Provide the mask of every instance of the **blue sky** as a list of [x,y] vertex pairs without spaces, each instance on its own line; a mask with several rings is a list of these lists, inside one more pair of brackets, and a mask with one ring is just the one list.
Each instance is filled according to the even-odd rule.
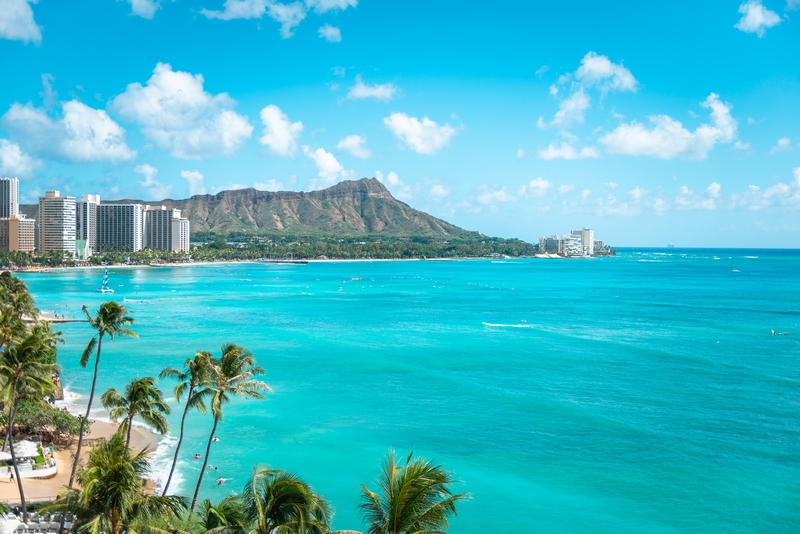
[[723,246],[800,247],[800,0],[673,2],[474,2],[366,0],[308,0],[281,3],[273,0],[123,0],[62,1],[0,0],[0,175],[20,177],[22,200],[29,202],[52,187],[75,195],[98,192],[103,198],[179,198],[231,188],[311,190],[351,178],[378,177],[401,200],[461,226],[488,234],[529,240],[583,226],[595,228],[597,237],[617,246]]

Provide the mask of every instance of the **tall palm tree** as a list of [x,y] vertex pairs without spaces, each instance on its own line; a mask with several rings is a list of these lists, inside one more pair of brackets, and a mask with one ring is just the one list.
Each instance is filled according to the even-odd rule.
[[164,369],[160,375],[161,379],[171,378],[180,381],[173,391],[175,399],[180,402],[185,391],[187,399],[181,420],[179,439],[177,443],[171,469],[163,490],[162,495],[166,495],[176,466],[184,435],[185,420],[189,410],[195,408],[202,413],[208,412],[203,399],[212,391],[204,386],[210,382],[213,358],[209,352],[197,351],[193,360],[188,357],[184,363],[184,369],[180,370],[170,367]]
[[412,459],[413,453],[409,454],[404,465],[399,464],[394,452],[390,450],[378,479],[381,494],[371,491],[362,484],[362,494],[360,512],[369,525],[365,534],[441,534],[449,526],[448,517],[456,514],[456,503],[469,498],[469,493],[452,494],[450,487],[453,483],[453,475],[440,465],[434,465],[422,458]]
[[38,319],[38,310],[34,304],[34,300],[28,289],[26,284],[19,278],[14,276],[8,271],[4,271],[0,276],[0,291],[3,303],[9,305],[20,318],[24,315],[29,317],[33,320]]
[[112,388],[108,390],[102,395],[101,400],[104,407],[109,410],[111,419],[115,422],[122,418],[123,420],[118,432],[126,434],[126,445],[130,447],[131,431],[134,417],[138,417],[160,434],[166,434],[168,430],[168,425],[165,415],[169,414],[171,410],[164,400],[162,393],[156,386],[156,379],[152,377],[145,377],[131,380],[126,387],[124,395]]
[[246,534],[250,532],[247,528],[247,520],[240,498],[236,496],[228,496],[215,505],[207,499],[200,503],[198,510],[193,519],[192,531],[198,534]]
[[224,344],[221,348],[221,357],[214,361],[211,380],[207,387],[212,391],[210,404],[214,422],[208,441],[202,467],[190,508],[194,510],[203,478],[208,462],[211,445],[218,425],[224,416],[223,407],[231,402],[233,396],[245,398],[264,399],[262,392],[272,392],[269,386],[259,380],[253,380],[254,376],[263,375],[263,369],[255,364],[255,359],[249,351],[235,344]]
[[94,397],[99,368],[103,337],[107,335],[112,341],[117,335],[136,338],[137,334],[128,328],[135,320],[128,314],[129,310],[117,302],[109,301],[101,305],[94,318],[89,312],[86,306],[81,307],[87,317],[90,324],[97,332],[97,336],[93,337],[83,352],[80,362],[81,367],[85,368],[93,353],[95,354],[94,373],[85,417],[81,420],[76,454],[69,481],[69,488],[73,487],[75,476],[80,459],[81,450],[85,424],[89,417]]
[[126,444],[122,435],[117,433],[90,451],[87,466],[76,474],[81,490],[67,488],[55,503],[44,508],[44,513],[69,511],[76,515],[76,529],[93,534],[136,534],[136,525],[147,524],[166,516],[175,516],[185,511],[185,501],[181,498],[172,496],[164,497],[147,493],[146,482],[150,472],[146,456],[151,452],[147,448],[134,454]]
[[[11,459],[18,485],[24,521],[28,518],[23,486],[16,460],[16,455],[11,438],[13,431],[14,421],[21,400],[36,401],[42,402],[43,398],[52,394],[55,387],[51,375],[60,370],[54,359],[55,345],[50,343],[51,337],[44,334],[41,328],[33,332],[20,342],[11,344],[0,359],[0,374],[5,384],[3,395],[9,409],[7,436],[10,446]],[[48,323],[46,333],[50,334]]]
[[292,473],[262,467],[255,469],[251,478],[246,485],[241,496],[244,511],[252,527],[249,534],[326,534],[331,531],[329,525],[332,513],[329,503],[298,477]]

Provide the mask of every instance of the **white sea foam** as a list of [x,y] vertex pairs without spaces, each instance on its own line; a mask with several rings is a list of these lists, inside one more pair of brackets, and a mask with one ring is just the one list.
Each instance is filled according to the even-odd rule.
[[744,258],[752,259],[756,259],[759,257],[757,256],[744,256]]
[[497,324],[484,322],[482,323],[484,326],[495,327],[520,328],[535,328],[535,325],[529,324]]

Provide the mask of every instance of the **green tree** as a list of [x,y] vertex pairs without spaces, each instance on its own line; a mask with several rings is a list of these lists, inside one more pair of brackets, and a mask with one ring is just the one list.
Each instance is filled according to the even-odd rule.
[[168,425],[165,415],[169,414],[171,410],[164,400],[162,393],[156,385],[156,379],[152,377],[132,379],[126,387],[124,395],[112,388],[106,391],[101,398],[103,406],[110,412],[110,416],[114,422],[124,419],[118,431],[126,435],[126,445],[130,447],[131,431],[134,417],[138,417],[160,434],[166,434],[168,430]]
[[16,460],[12,437],[15,418],[21,401],[37,399],[40,403],[44,397],[51,395],[55,387],[51,375],[61,370],[54,362],[55,343],[57,338],[50,329],[48,322],[44,326],[36,325],[28,336],[20,342],[11,344],[5,351],[0,362],[0,375],[4,384],[3,397],[9,409],[7,434],[10,447],[11,459],[18,485],[24,521],[28,519],[23,486]]
[[208,412],[203,399],[212,391],[205,387],[211,379],[213,364],[213,359],[210,353],[198,351],[193,359],[187,358],[184,364],[184,369],[180,370],[170,367],[164,369],[160,375],[161,379],[174,379],[180,381],[174,390],[174,397],[179,403],[186,392],[187,398],[181,421],[179,438],[177,443],[172,465],[169,475],[164,487],[162,495],[166,495],[176,466],[184,435],[185,422],[188,412],[195,407],[201,413]]
[[256,468],[241,495],[243,507],[251,527],[250,534],[326,534],[331,531],[329,525],[332,513],[329,503],[296,475],[285,471],[266,468]]
[[197,511],[193,517],[192,532],[196,534],[248,534],[247,519],[240,498],[236,496],[228,496],[215,505],[207,499],[200,503]]
[[128,309],[116,302],[110,301],[101,305],[94,318],[89,312],[86,306],[81,307],[87,317],[91,327],[97,331],[97,335],[93,337],[83,352],[80,362],[81,367],[85,368],[92,355],[95,354],[94,371],[86,414],[82,422],[78,438],[78,444],[69,482],[69,488],[73,486],[76,472],[80,458],[82,444],[85,428],[85,423],[89,417],[94,397],[99,368],[103,338],[107,335],[112,341],[115,336],[138,337],[136,333],[127,328],[133,324],[134,320],[128,313]]
[[136,534],[138,526],[151,524],[165,517],[181,515],[185,510],[185,501],[181,498],[172,496],[166,497],[149,494],[146,487],[149,465],[146,457],[150,451],[145,449],[133,454],[126,444],[122,435],[117,433],[108,440],[104,440],[90,452],[87,466],[76,474],[81,490],[67,488],[55,503],[44,508],[43,513],[68,511],[76,515],[76,526],[79,531],[94,534]]
[[365,534],[442,534],[448,526],[448,517],[456,514],[456,503],[469,498],[468,494],[452,494],[450,487],[453,483],[453,475],[440,465],[434,465],[422,458],[412,459],[413,453],[408,456],[404,466],[398,463],[394,451],[390,451],[385,460],[377,481],[380,488],[379,493],[371,491],[363,485],[360,511],[368,526]]
[[264,399],[262,392],[272,391],[266,384],[252,378],[263,374],[263,369],[255,364],[255,359],[249,351],[235,344],[224,344],[221,348],[221,357],[214,361],[211,380],[207,386],[211,392],[210,406],[214,421],[203,460],[203,464],[191,504],[191,509],[194,510],[208,462],[211,447],[219,422],[223,420],[223,408],[230,403],[234,396],[243,398]]

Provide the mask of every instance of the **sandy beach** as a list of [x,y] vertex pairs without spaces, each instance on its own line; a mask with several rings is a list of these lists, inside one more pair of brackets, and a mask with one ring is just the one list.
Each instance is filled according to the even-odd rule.
[[[68,483],[76,446],[69,449],[55,450],[54,454],[59,472],[52,478],[46,479],[23,479],[23,484],[26,500],[30,502],[45,502],[53,500],[56,496]],[[84,444],[82,450],[82,457],[87,459],[91,446],[92,440],[110,437],[117,429],[119,425],[106,422],[93,420],[91,432],[84,437]],[[140,450],[146,447],[153,453],[156,449],[161,437],[146,429],[134,426],[131,433],[131,448],[136,451]],[[14,505],[19,503],[19,494],[16,481],[13,483],[3,474],[0,478],[0,503]]]

